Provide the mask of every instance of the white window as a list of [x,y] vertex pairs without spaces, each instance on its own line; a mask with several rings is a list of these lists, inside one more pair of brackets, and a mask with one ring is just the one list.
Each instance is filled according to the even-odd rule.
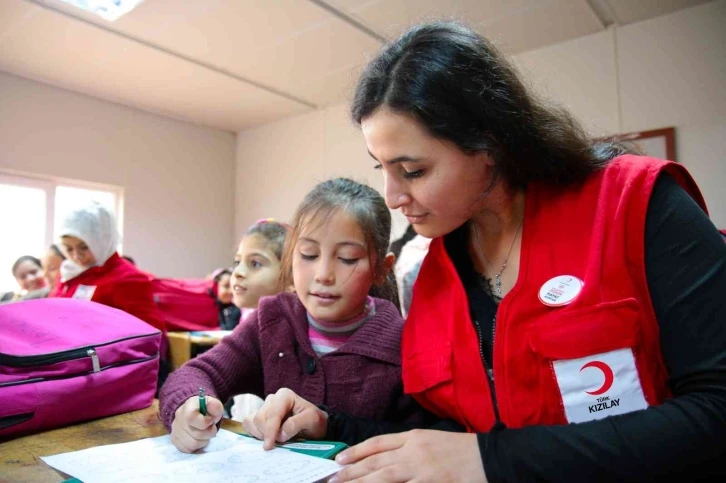
[[0,208],[3,212],[0,216],[0,293],[18,290],[18,286],[12,274],[12,266],[16,259],[24,255],[30,255],[41,258],[49,246],[57,241],[57,229],[64,216],[70,211],[91,201],[96,201],[104,205],[117,216],[119,232],[122,233],[123,201],[123,191],[119,186],[99,185],[76,181],[38,178],[0,172]]

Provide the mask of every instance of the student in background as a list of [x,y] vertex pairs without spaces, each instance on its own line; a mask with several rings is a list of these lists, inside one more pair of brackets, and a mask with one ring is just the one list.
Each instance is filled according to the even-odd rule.
[[46,282],[46,286],[38,290],[33,291],[24,296],[21,300],[28,300],[39,299],[48,297],[49,293],[55,288],[58,283],[60,276],[60,265],[66,259],[54,243],[48,249],[42,258],[41,262],[43,269],[43,275]]
[[395,240],[390,244],[389,248],[389,252],[393,254],[397,261],[398,261],[401,251],[406,244],[414,238],[417,234],[413,226],[414,225],[409,224],[401,237]]
[[60,279],[60,267],[65,258],[58,246],[54,243],[47,250],[41,261],[47,286],[51,291],[56,287]]
[[[247,232],[243,236],[234,259],[232,279],[233,301],[235,305],[240,311],[240,321],[245,321],[258,306],[261,297],[275,295],[285,288],[281,286],[280,275],[282,254],[286,238],[289,230],[289,226],[270,218],[259,220],[248,228]],[[225,409],[232,419],[240,421],[248,414],[254,412],[260,408],[263,402],[257,395],[250,393],[236,395],[225,404]]]
[[286,224],[281,223],[271,218],[260,220],[248,228],[239,245],[234,261],[232,279],[233,303],[242,310],[242,321],[253,311],[257,308],[261,297],[274,295],[285,289],[280,284],[280,275],[282,254],[289,228]]
[[212,289],[215,295],[215,301],[217,305],[219,314],[219,325],[221,330],[232,330],[236,327],[240,320],[241,312],[239,308],[233,303],[233,294],[231,284],[232,270],[225,268],[216,271],[213,275],[214,285]]
[[[393,256],[387,256],[391,219],[382,197],[373,188],[340,178],[320,183],[306,196],[295,215],[292,232],[285,250],[280,287],[294,285],[295,293],[285,292],[260,300],[258,309],[215,347],[171,374],[161,393],[160,402],[161,416],[175,446],[184,452],[192,452],[206,445],[217,432],[215,424],[222,416],[222,402],[235,393],[252,392],[263,398],[283,388],[292,388],[313,402],[373,420],[403,420],[417,410],[411,400],[403,396],[400,369],[400,338],[403,322],[396,307],[390,301],[369,297],[370,289],[389,280],[386,276],[393,263]],[[244,250],[240,265],[254,263],[260,271],[266,262],[257,258],[266,244],[254,250]],[[206,389],[208,416],[200,415],[197,395],[199,387]],[[247,292],[235,290],[235,301],[240,300]],[[386,293],[395,294],[395,286],[389,286]]]
[[399,248],[399,254],[396,259],[396,263],[394,269],[397,284],[400,296],[402,313],[405,318],[410,307],[413,291],[413,285],[417,277],[419,269],[426,254],[431,240],[420,235],[416,234]]
[[413,288],[420,269],[423,262],[423,258],[412,267],[408,271],[404,273],[399,288],[401,296],[401,304],[402,314],[404,317],[408,314],[413,296]]
[[4,294],[0,299],[0,303],[5,302],[12,302],[20,300],[29,293],[34,291],[41,290],[45,285],[45,280],[43,277],[43,271],[40,260],[29,255],[19,257],[12,266],[12,273],[18,283],[20,290],[16,292],[9,292]]
[[119,239],[115,218],[106,208],[96,202],[73,211],[63,220],[59,230],[61,251],[68,257],[61,265],[61,274],[60,283],[49,296],[90,300],[122,310],[133,315],[164,332],[164,323],[152,296],[151,284],[148,276],[118,255],[117,250]]

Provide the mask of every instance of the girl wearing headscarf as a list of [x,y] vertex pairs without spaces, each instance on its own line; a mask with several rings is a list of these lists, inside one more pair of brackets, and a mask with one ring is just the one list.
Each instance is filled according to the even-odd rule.
[[150,277],[117,254],[119,239],[115,217],[103,206],[96,202],[67,214],[60,228],[60,247],[67,259],[60,266],[60,282],[49,296],[90,300],[122,310],[142,320],[164,332],[164,322],[153,299]]

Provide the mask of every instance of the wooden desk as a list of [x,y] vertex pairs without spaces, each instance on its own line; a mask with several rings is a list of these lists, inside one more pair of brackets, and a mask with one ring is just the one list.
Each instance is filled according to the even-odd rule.
[[170,370],[173,371],[189,360],[191,356],[191,345],[190,334],[187,332],[168,332],[166,334],[169,347],[168,353],[169,357]]
[[193,335],[188,332],[167,332],[167,339],[169,346],[169,356],[170,370],[172,371],[178,368],[193,357],[196,352],[195,347],[206,348],[216,345],[222,338]]
[[[11,440],[0,444],[0,483],[61,482],[68,478],[43,462],[40,457],[85,449],[101,445],[130,442],[146,438],[165,435],[166,431],[157,415],[158,404],[156,400],[151,407],[145,409],[44,432]],[[243,433],[241,423],[225,419],[222,424],[222,428]]]

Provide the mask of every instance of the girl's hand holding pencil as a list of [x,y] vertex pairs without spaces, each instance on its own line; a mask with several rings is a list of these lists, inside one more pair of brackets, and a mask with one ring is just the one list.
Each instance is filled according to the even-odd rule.
[[171,427],[171,441],[176,448],[185,453],[191,453],[206,446],[211,438],[215,437],[218,431],[217,424],[222,418],[224,409],[222,403],[216,398],[206,395],[201,387],[199,394],[189,398],[176,410],[174,420]]

